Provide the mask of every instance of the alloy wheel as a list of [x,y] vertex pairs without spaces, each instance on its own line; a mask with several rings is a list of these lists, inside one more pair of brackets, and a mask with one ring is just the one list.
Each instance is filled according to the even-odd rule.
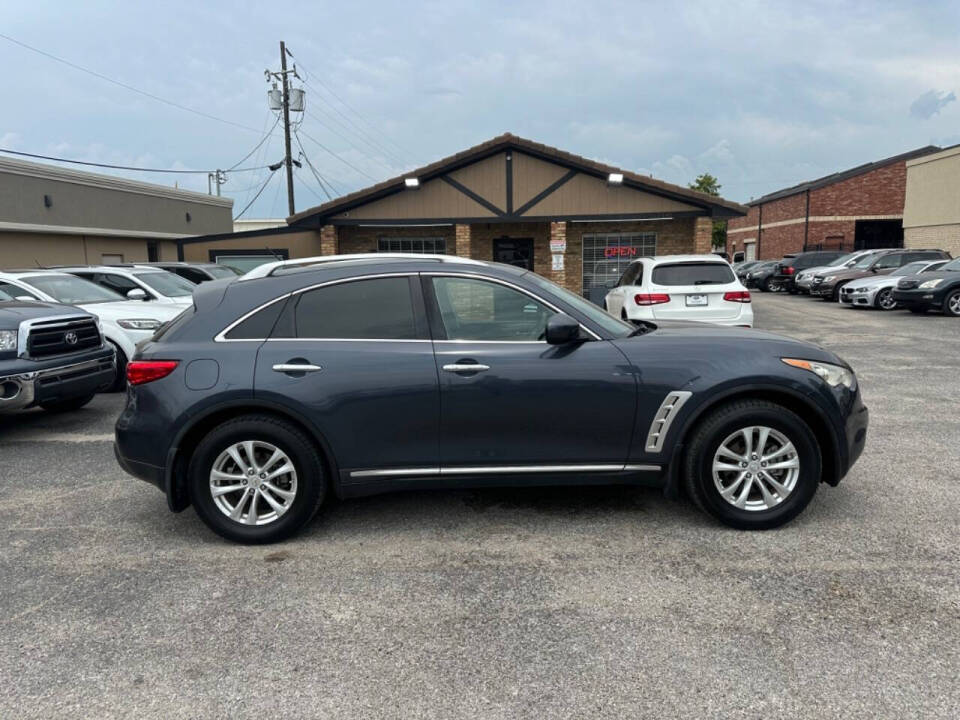
[[795,489],[800,473],[800,465],[798,453],[793,443],[781,431],[765,426],[749,426],[732,433],[720,444],[713,457],[712,472],[714,484],[721,497],[728,503],[742,510],[753,511],[769,510],[783,502]]
[[231,444],[217,458],[212,466],[209,477],[210,494],[216,507],[226,516],[240,524],[262,526],[276,521],[290,509],[296,497],[298,484],[296,468],[286,453],[271,443],[254,440],[248,440]]
[[897,304],[893,297],[893,288],[886,288],[881,290],[877,298],[877,303],[880,308],[884,310],[892,310],[896,308]]
[[949,297],[947,303],[947,309],[949,313],[956,316],[960,316],[960,292],[958,292]]

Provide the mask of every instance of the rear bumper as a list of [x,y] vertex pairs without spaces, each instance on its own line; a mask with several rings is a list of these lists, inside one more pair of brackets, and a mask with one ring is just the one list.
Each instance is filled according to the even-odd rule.
[[165,490],[165,481],[166,473],[165,468],[126,458],[122,455],[118,446],[115,441],[114,446],[114,452],[118,463],[124,471],[137,478],[148,482],[161,490]]
[[116,371],[114,353],[110,346],[96,352],[92,358],[83,361],[0,377],[0,412],[10,412],[44,404],[61,402],[90,395],[107,388],[114,382]]

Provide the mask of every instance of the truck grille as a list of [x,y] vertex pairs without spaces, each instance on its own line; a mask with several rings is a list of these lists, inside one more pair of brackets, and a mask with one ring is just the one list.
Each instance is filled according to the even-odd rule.
[[36,358],[75,353],[82,350],[100,346],[101,339],[95,319],[89,318],[59,319],[44,321],[34,324],[30,329],[27,341],[27,357]]

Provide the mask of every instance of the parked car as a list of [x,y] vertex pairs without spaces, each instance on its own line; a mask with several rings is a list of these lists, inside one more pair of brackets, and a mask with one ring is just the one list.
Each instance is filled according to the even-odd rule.
[[818,266],[807,268],[797,273],[795,281],[795,288],[798,293],[803,294],[809,294],[814,277],[818,274],[832,271],[835,268],[847,268],[851,267],[862,258],[868,255],[878,252],[880,250],[872,249],[852,252],[838,258],[823,266]]
[[242,271],[226,265],[215,263],[183,262],[171,262],[163,262],[145,263],[141,265],[156,267],[178,275],[196,284],[201,284],[212,280],[230,278],[242,275]]
[[604,298],[604,308],[610,313],[627,321],[692,320],[722,325],[752,327],[753,321],[750,293],[739,281],[726,261],[715,255],[669,255],[650,258],[642,258],[630,263],[617,285]]
[[612,316],[585,299],[521,268],[440,255],[395,257],[371,255],[363,259],[330,257],[266,264],[231,282],[207,284],[196,290],[193,307],[141,345],[127,368],[130,388],[115,430],[118,463],[128,472],[163,489],[172,511],[192,506],[212,530],[235,541],[254,543],[277,541],[301,529],[329,493],[344,498],[408,488],[626,483],[653,484],[673,497],[684,487],[699,507],[730,526],[749,529],[772,528],[792,519],[808,504],[821,482],[836,486],[863,451],[868,417],[853,370],[835,354],[812,344],[762,332],[684,323],[635,326]]
[[921,275],[904,277],[898,281],[893,297],[898,306],[919,314],[931,310],[941,310],[944,314],[955,317],[960,317],[960,259],[955,259],[945,264],[937,270],[926,272]]
[[887,275],[866,277],[862,279],[849,282],[842,289],[840,295],[840,302],[855,307],[877,308],[884,310],[891,310],[896,309],[897,303],[893,296],[897,284],[901,277],[917,275],[939,269],[949,261],[938,260],[932,262],[920,261],[909,263]]
[[739,280],[740,279],[742,283],[746,275],[750,270],[762,264],[762,261],[751,260],[738,263],[731,266]]
[[766,292],[777,292],[781,289],[779,285],[771,282],[771,279],[776,269],[778,261],[765,261],[751,269],[746,275],[744,279],[744,284],[748,289],[752,288],[759,289]]
[[11,270],[0,272],[0,290],[13,297],[26,298],[44,302],[74,305],[96,316],[100,321],[102,335],[115,347],[118,371],[114,389],[119,390],[125,386],[124,368],[128,359],[133,356],[136,343],[149,337],[163,324],[181,312],[181,306],[169,304],[147,303],[137,300],[128,300],[113,291],[67,273],[44,270]]
[[94,265],[78,266],[58,266],[56,270],[71,274],[113,291],[130,300],[152,301],[164,304],[179,305],[182,309],[192,303],[192,293],[197,285],[177,275],[158,268],[131,264],[99,266]]
[[939,259],[950,259],[950,254],[941,250],[922,249],[924,250],[902,249],[879,251],[862,258],[852,266],[822,273],[815,276],[811,286],[811,295],[828,300],[838,301],[842,287],[851,281],[870,276],[887,275],[902,266],[915,261],[931,261]]
[[70,306],[14,300],[6,291],[0,290],[0,414],[38,406],[53,413],[78,409],[90,401],[96,392],[109,388],[115,380],[114,350],[102,339],[96,317]]
[[808,268],[825,265],[845,255],[842,251],[806,251],[784,257],[778,264],[771,280],[779,285],[781,290],[794,294],[798,291],[794,282],[798,273]]

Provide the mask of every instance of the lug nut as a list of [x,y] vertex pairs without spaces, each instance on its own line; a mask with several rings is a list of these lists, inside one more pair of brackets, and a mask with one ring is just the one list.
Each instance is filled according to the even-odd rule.
[[761,462],[761,467],[765,467],[764,468],[767,466],[767,463],[765,462]]
[[748,466],[748,463],[744,461],[740,463],[741,467],[745,467],[744,468]]

